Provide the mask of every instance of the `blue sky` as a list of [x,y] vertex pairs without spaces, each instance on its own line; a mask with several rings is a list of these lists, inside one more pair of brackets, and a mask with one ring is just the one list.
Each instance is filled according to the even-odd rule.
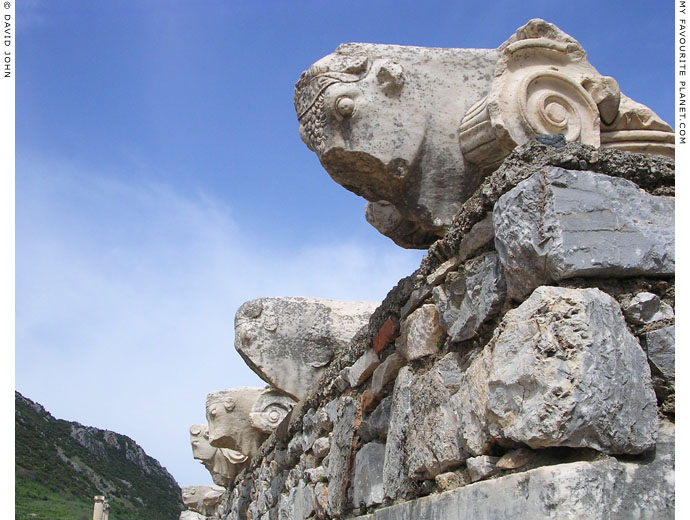
[[293,87],[301,72],[341,43],[356,41],[446,47],[497,47],[530,18],[543,17],[580,41],[599,72],[616,78],[625,94],[648,106],[673,125],[673,3],[641,1],[348,2],[304,1],[98,1],[21,0],[17,2],[16,155],[16,386],[20,392],[46,406],[55,416],[128,434],[170,471],[180,484],[211,484],[209,475],[192,457],[186,428],[204,420],[205,393],[222,388],[262,384],[238,358],[233,347],[233,316],[241,302],[261,296],[307,296],[380,301],[396,281],[416,269],[422,253],[400,249],[364,222],[364,201],[334,183],[299,139],[292,101]]

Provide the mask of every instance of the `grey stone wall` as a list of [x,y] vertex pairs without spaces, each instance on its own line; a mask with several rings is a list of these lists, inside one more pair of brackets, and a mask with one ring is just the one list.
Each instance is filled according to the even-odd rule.
[[217,513],[222,520],[334,518],[409,519],[674,518],[674,232],[674,161],[569,143],[560,149],[532,143],[516,149],[459,210],[447,235],[432,246],[419,269],[396,286],[348,346],[335,355],[319,381],[262,446],[261,451],[225,494]]

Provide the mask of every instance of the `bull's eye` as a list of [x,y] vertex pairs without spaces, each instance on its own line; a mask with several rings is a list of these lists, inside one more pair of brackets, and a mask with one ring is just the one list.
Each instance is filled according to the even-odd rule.
[[347,96],[342,96],[337,99],[335,106],[338,114],[345,118],[349,117],[353,114],[355,107],[355,101],[351,98]]

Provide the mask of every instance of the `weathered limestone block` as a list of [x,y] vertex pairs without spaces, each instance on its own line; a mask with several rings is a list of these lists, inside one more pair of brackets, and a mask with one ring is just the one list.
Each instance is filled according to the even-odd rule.
[[524,448],[517,448],[519,449],[512,450],[503,455],[496,463],[496,468],[500,470],[510,470],[519,468],[525,465],[531,461],[533,457],[533,452]]
[[627,320],[632,323],[638,325],[644,325],[674,318],[674,313],[671,306],[661,301],[657,295],[647,292],[642,292],[635,295],[624,310],[624,314]]
[[400,368],[406,364],[407,360],[398,352],[392,352],[374,371],[371,378],[371,390],[374,396],[378,396],[382,393],[385,386],[395,379]]
[[304,473],[308,480],[313,483],[321,482],[323,480],[327,479],[326,473],[326,469],[322,466],[318,466],[318,467],[305,470]]
[[282,491],[286,482],[287,472],[282,472],[278,471],[277,467],[270,464],[262,463],[258,471],[254,471],[253,490],[252,496],[254,499],[249,506],[249,510],[252,514],[252,518],[262,518],[267,512],[272,516],[276,513],[270,513],[270,510],[277,506],[281,491]]
[[466,459],[467,468],[470,478],[474,482],[481,480],[493,475],[497,472],[496,464],[500,458],[484,455]]
[[506,313],[498,332],[487,347],[492,359],[486,401],[487,417],[492,435],[499,442],[524,444],[532,448],[556,446],[585,447],[611,454],[637,454],[655,447],[657,426],[657,408],[648,365],[640,345],[628,330],[618,304],[609,296],[597,289],[582,290],[543,286],[539,288],[520,307]]
[[509,295],[518,300],[524,298],[537,286],[568,278],[584,276],[617,277],[640,275],[669,275],[675,272],[674,223],[674,198],[647,194],[630,181],[591,172],[553,168],[533,175],[502,196],[494,207],[495,244],[505,271]]
[[407,520],[430,519],[458,520],[468,518],[475,520],[531,520],[634,519],[672,520],[675,516],[674,468],[674,425],[668,422],[662,422],[656,450],[648,461],[618,461],[613,458],[591,462],[578,462],[542,467],[476,483],[452,490],[377,510],[370,516],[371,520]]
[[[327,403],[324,407],[324,411],[325,411],[329,421],[333,425],[337,417],[339,399],[335,398]],[[332,426],[331,429],[332,431]]]
[[354,399],[348,396],[340,399],[338,410],[331,441],[331,447],[329,455],[328,474],[328,513],[333,516],[339,516],[346,506],[347,490],[349,482],[349,474],[353,453],[353,442],[357,405]]
[[392,398],[389,396],[382,400],[374,410],[366,417],[362,421],[358,430],[358,435],[363,441],[368,442],[380,438],[386,438],[391,416],[391,406]]
[[287,495],[284,494],[280,496],[278,511],[278,519],[283,520],[304,520],[310,517],[314,511],[315,501],[313,485],[307,484],[304,481],[300,481],[297,487],[292,488]]
[[[411,413],[405,443],[405,451],[408,456],[408,477],[413,480],[432,479],[439,474],[459,466],[469,457],[476,454],[467,447],[473,445],[473,437],[466,438],[469,421],[462,422],[461,417],[454,405],[453,397],[458,394],[466,394],[469,386],[465,381],[458,353],[449,353],[440,360],[427,372],[414,378],[410,392],[410,401]],[[389,437],[393,432],[391,423]]]
[[314,487],[314,495],[315,499],[314,506],[314,511],[317,519],[324,519],[327,517],[328,499],[328,486],[321,482],[317,482]]
[[216,508],[225,490],[225,489],[219,486],[183,486],[181,491],[184,506],[193,511],[206,516],[211,516],[215,514]]
[[315,424],[319,429],[319,430],[324,432],[328,432],[332,431],[333,424],[326,410],[325,406],[316,409],[314,417]]
[[305,452],[312,448],[313,444],[320,434],[320,428],[316,419],[316,411],[311,407],[304,415],[302,419],[302,433],[301,437],[302,443],[302,451]]
[[649,360],[654,366],[670,384],[672,388],[675,386],[675,325],[644,334],[646,349]]
[[396,341],[395,345],[399,353],[409,361],[422,358],[431,354],[438,352],[443,335],[443,331],[439,322],[439,316],[435,306],[431,304],[425,304],[414,312],[403,322],[400,335]]
[[310,386],[318,380],[336,352],[344,348],[360,328],[368,323],[369,316],[377,307],[378,303],[342,301],[308,298],[262,298],[247,302],[240,307],[235,317],[235,348],[252,370],[272,386],[298,400],[305,397]]
[[408,493],[410,486],[407,467],[407,455],[405,451],[406,438],[412,412],[411,408],[410,395],[414,377],[409,367],[403,367],[399,372],[395,383],[391,405],[391,414],[385,450],[383,469],[383,477],[384,495],[389,498],[394,499],[403,497]]
[[623,95],[614,79],[600,75],[588,61],[580,43],[556,27],[537,18],[522,27],[497,49],[438,49],[353,43],[342,45],[302,74],[295,88],[295,105],[302,138],[335,181],[369,201],[365,216],[374,227],[403,247],[426,248],[443,233],[462,203],[472,194],[485,174],[497,168],[512,149],[535,138],[539,134],[564,134],[566,140],[672,157],[674,152],[674,131],[653,112]]
[[[449,272],[454,271],[461,264],[461,260],[459,256],[455,255],[444,262],[432,273],[426,277],[426,282],[430,287],[435,287],[444,281]],[[493,227],[492,232],[493,234]]]
[[351,387],[355,388],[368,379],[369,377],[380,364],[380,361],[376,352],[372,349],[368,349],[350,368],[348,372],[348,381]]
[[210,445],[208,425],[195,424],[190,427],[190,440],[194,459],[199,460],[207,469],[210,473],[214,484],[227,488],[232,484],[236,475],[247,466],[248,460],[247,456],[237,451],[224,448],[216,448]]
[[492,212],[488,212],[486,217],[473,226],[468,233],[464,235],[458,247],[457,255],[460,261],[464,261],[472,256],[481,248],[493,241],[494,237],[493,224],[493,217]]
[[468,484],[471,482],[466,472],[447,472],[437,475],[434,480],[440,491],[448,491]]
[[356,509],[363,503],[367,508],[373,505],[382,503],[384,498],[383,485],[383,465],[385,453],[385,445],[377,442],[371,442],[362,446],[356,454],[353,484],[353,505]]
[[290,462],[294,463],[300,456],[304,450],[304,435],[298,434],[292,437],[288,444],[287,451],[287,455]]
[[258,453],[259,448],[268,435],[253,426],[250,415],[256,402],[264,392],[264,388],[241,387],[227,390],[223,390],[209,393],[206,400],[206,414],[209,430],[209,441],[212,447],[226,448],[238,451],[251,459]]
[[460,353],[450,352],[426,372],[414,377],[407,368],[401,369],[393,392],[384,466],[385,496],[396,498],[404,497],[412,480],[430,479],[445,471],[461,466],[468,458],[489,455],[496,443],[506,445],[523,444],[535,449],[555,446],[588,447],[607,453],[640,453],[654,447],[656,432],[656,402],[644,353],[635,339],[628,331],[617,303],[610,297],[595,289],[583,290],[541,287],[520,307],[508,313],[489,344],[463,362]]
[[[457,433],[459,441],[464,451],[473,456],[477,456],[489,453],[493,443],[489,430],[486,410],[487,406],[488,390],[487,383],[492,366],[491,352],[486,348],[472,356],[470,364],[466,371],[461,371],[459,367],[455,368],[456,373],[460,380],[455,387],[459,389],[450,397],[448,408],[455,411],[457,418],[458,429]],[[449,362],[449,372],[452,367]],[[448,362],[452,359],[448,355]]]
[[411,481],[430,479],[443,472],[463,464],[466,458],[475,454],[467,450],[466,443],[462,435],[464,426],[459,420],[452,398],[455,392],[465,395],[459,353],[449,353],[440,360],[427,372],[414,377],[408,367],[403,367],[399,373],[391,400],[391,416],[387,431],[386,458],[384,465],[384,477],[386,497],[397,498],[405,496]]
[[419,308],[422,304],[432,293],[433,286],[428,284],[424,284],[412,292],[408,300],[401,309],[400,314],[401,319],[406,319],[411,313]]
[[439,313],[441,324],[445,329],[452,341],[462,341],[470,339],[474,336],[481,325],[489,318],[498,313],[503,305],[506,295],[506,283],[501,264],[497,253],[490,252],[468,261],[459,271],[449,274],[444,284],[435,287],[433,293],[433,300]]
[[250,500],[252,481],[250,478],[250,480],[237,482],[230,494],[229,500],[226,504],[226,508],[227,512],[224,520],[246,520],[247,516],[247,511]]
[[329,437],[321,437],[316,439],[313,444],[311,448],[314,455],[318,460],[324,457],[328,454],[330,447],[330,441]]
[[493,224],[493,216],[492,212],[488,212],[487,216],[471,228],[469,232],[464,235],[458,247],[457,254],[449,259],[440,266],[431,274],[427,276],[427,284],[431,286],[436,286],[443,282],[448,273],[456,269],[460,264],[473,255],[481,248],[493,241],[494,237]]

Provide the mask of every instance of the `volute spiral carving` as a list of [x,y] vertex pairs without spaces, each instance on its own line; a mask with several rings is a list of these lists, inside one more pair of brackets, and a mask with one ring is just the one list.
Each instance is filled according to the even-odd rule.
[[556,27],[541,20],[532,20],[499,48],[501,52],[489,92],[466,112],[459,129],[461,147],[466,158],[486,172],[495,170],[515,147],[531,140],[538,134],[563,134],[566,140],[578,142],[596,147],[601,146],[673,157],[673,130],[649,109],[630,100],[621,94],[617,82],[612,78],[600,75],[586,59],[586,54],[579,43]]

